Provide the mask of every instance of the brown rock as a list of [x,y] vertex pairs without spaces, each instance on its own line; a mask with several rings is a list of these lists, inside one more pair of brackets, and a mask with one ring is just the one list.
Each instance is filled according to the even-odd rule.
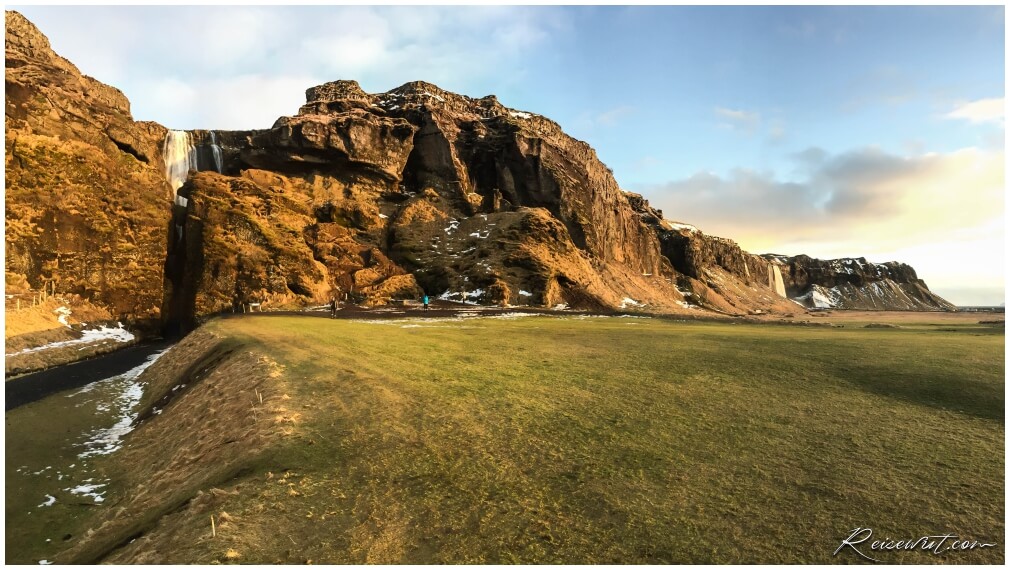
[[170,192],[161,169],[159,144],[165,129],[132,120],[128,101],[120,91],[81,74],[71,63],[53,53],[46,38],[19,13],[8,11],[6,15],[6,96],[5,119],[6,149],[6,270],[24,276],[32,289],[50,288],[55,281],[57,294],[74,295],[107,309],[120,320],[153,326],[157,324],[162,295],[162,267],[165,257],[165,233],[170,205]]
[[74,293],[129,319],[162,317],[170,329],[186,330],[205,316],[258,303],[264,308],[298,308],[327,302],[337,295],[371,305],[425,294],[484,303],[518,303],[604,310],[632,306],[638,310],[676,312],[704,309],[733,314],[790,313],[798,306],[781,295],[805,295],[815,287],[837,291],[852,307],[863,306],[881,286],[904,307],[920,309],[943,305],[907,267],[896,264],[854,277],[823,262],[752,255],[732,241],[669,222],[640,195],[623,192],[593,150],[544,117],[507,108],[493,96],[474,99],[415,81],[385,93],[367,94],[354,81],[337,81],[310,88],[298,113],[262,130],[171,132],[173,140],[192,142],[195,171],[175,196],[165,180],[164,126],[133,122],[124,94],[83,75],[51,50],[45,38],[19,14],[7,12],[7,270],[35,289],[56,282],[57,292]]

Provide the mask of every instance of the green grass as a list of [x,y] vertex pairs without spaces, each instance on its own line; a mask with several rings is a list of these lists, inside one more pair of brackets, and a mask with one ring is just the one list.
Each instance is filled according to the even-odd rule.
[[998,562],[1003,560],[1004,506],[1004,366],[1002,329],[969,326],[844,329],[688,323],[638,319],[493,319],[379,324],[292,318],[267,317],[215,322],[215,331],[242,339],[283,364],[305,414],[297,444],[286,446],[275,461],[290,471],[254,492],[243,491],[224,508],[242,522],[232,536],[242,562],[294,561],[302,557],[317,562],[627,563],[648,562],[855,562],[852,552],[832,558],[832,552],[854,527],[873,527],[876,537],[911,538],[944,532],[1000,544],[995,548],[937,555],[918,553],[877,553],[876,558],[894,562]]
[[[5,414],[5,562],[9,564],[36,564],[43,559],[49,560],[73,538],[80,536],[107,505],[67,490],[86,484],[106,484],[97,490],[106,495],[115,481],[105,469],[107,457],[93,456],[82,458],[78,456],[87,449],[85,442],[96,429],[108,428],[117,422],[122,406],[114,402],[124,382],[108,381],[92,385],[88,390],[73,389],[20,407]],[[52,505],[44,506],[48,496],[56,499]]]
[[[934,555],[920,552],[867,553],[886,562],[1001,562],[1004,558],[1004,336],[1001,328],[903,323],[901,330],[677,322],[657,319],[532,317],[370,323],[267,316],[214,321],[208,328],[282,364],[284,376],[263,394],[269,408],[280,402],[296,420],[277,425],[294,431],[266,455],[250,460],[247,472],[166,515],[131,546],[112,552],[107,561],[124,562],[139,551],[158,553],[147,562],[346,562],[597,563],[856,562],[854,553],[831,554],[854,527],[872,527],[876,538],[908,539],[941,532],[998,544],[996,548]],[[120,475],[134,472],[113,454],[84,467],[111,477],[104,506],[84,506],[64,492],[53,507],[35,508],[57,483],[48,471],[28,477],[20,465],[82,468],[71,442],[98,423],[99,392],[72,398],[59,394],[7,414],[7,562],[58,557],[63,533],[78,535],[115,511],[131,492]],[[210,539],[208,515],[218,516],[217,538]],[[189,411],[218,402],[184,402]],[[96,475],[70,470],[76,480]],[[171,406],[161,419],[173,422]]]

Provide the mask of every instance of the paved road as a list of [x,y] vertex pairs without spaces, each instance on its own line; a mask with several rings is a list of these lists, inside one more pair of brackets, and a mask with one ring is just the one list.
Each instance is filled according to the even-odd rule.
[[79,387],[123,373],[141,364],[152,354],[169,346],[171,342],[157,341],[133,346],[91,359],[61,366],[22,376],[5,382],[5,411],[39,400],[53,393]]

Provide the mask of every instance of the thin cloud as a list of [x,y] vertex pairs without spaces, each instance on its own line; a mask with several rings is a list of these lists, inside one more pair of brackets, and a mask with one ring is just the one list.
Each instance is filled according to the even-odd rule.
[[786,140],[788,136],[787,130],[784,124],[780,121],[774,121],[768,126],[767,133],[768,141],[773,144],[780,143]]
[[606,126],[612,126],[618,123],[623,118],[634,113],[636,108],[629,106],[619,106],[619,107],[600,113],[595,118],[594,123]]
[[572,125],[572,134],[579,136],[585,136],[601,127],[612,127],[617,125],[625,118],[635,113],[637,108],[627,105],[622,105],[602,112],[584,113],[577,117]]
[[135,104],[135,115],[143,117],[148,108],[157,110],[160,115],[168,117],[178,117],[180,122],[166,122],[165,126],[176,129],[192,129],[239,130],[253,128],[268,128],[279,116],[290,115],[297,111],[297,104],[304,100],[305,88],[326,82],[322,77],[300,76],[266,76],[251,74],[218,79],[214,78],[202,78],[183,81],[176,78],[158,79],[140,83],[140,87],[151,94],[139,111]]
[[974,124],[985,123],[992,123],[1003,124],[1005,119],[1005,102],[1004,98],[988,98],[959,104],[955,109],[945,115],[944,118],[951,119],[966,120]]
[[868,107],[873,107],[881,105],[892,107],[901,106],[921,96],[922,92],[917,80],[905,70],[897,66],[889,65],[881,65],[849,79],[847,86],[844,90],[849,96],[841,105],[841,110],[848,113],[852,113]]
[[796,181],[781,181],[774,172],[737,169],[724,176],[703,172],[682,180],[636,188],[672,219],[693,223],[708,233],[730,237],[751,251],[820,255],[882,255],[921,244],[945,242],[970,232],[974,241],[982,238],[971,232],[996,220],[1002,228],[1004,171],[1004,152],[967,148],[950,153],[900,156],[869,147],[833,155],[815,147],[793,156],[800,175]]
[[781,143],[787,139],[788,133],[784,121],[776,116],[774,112],[770,118],[757,111],[719,107],[714,107],[714,113],[719,119],[718,128],[738,132],[749,136],[761,133],[765,139],[765,143],[773,145]]
[[715,114],[723,121],[720,126],[734,130],[750,133],[752,133],[760,127],[761,121],[761,115],[755,112],[738,109],[733,109],[721,107],[716,107],[714,110]]
[[[24,12],[54,43],[54,48],[86,73],[122,89],[132,102],[135,118],[161,122],[177,128],[264,128],[279,116],[293,114],[302,103],[305,89],[324,81],[355,78],[366,91],[381,92],[420,78],[450,90],[480,96],[510,88],[523,80],[530,54],[540,53],[571,30],[567,12],[550,8],[514,7],[313,6],[309,7],[245,6],[191,7],[25,7]],[[295,88],[294,80],[312,80]],[[146,30],[142,38],[134,30]]]
[[[867,147],[833,155],[814,147],[793,155],[798,182],[783,181],[772,172],[737,169],[722,177],[705,171],[667,184],[635,187],[669,218],[694,224],[709,234],[735,239],[744,249],[757,253],[806,254],[822,258],[865,257],[874,262],[898,261],[910,264],[929,286],[954,302],[984,304],[999,302],[1004,283],[1002,264],[1004,245],[1004,150],[968,148],[948,153],[932,153],[902,156]],[[963,291],[966,286],[977,288],[975,293]]]

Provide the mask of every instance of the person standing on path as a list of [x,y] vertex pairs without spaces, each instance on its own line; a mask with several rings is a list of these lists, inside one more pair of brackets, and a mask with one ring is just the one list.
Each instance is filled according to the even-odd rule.
[[336,318],[337,314],[337,301],[336,297],[331,298],[330,309],[330,317],[332,318]]
[[426,293],[423,297],[423,308],[424,312],[429,310],[429,298],[427,294]]

